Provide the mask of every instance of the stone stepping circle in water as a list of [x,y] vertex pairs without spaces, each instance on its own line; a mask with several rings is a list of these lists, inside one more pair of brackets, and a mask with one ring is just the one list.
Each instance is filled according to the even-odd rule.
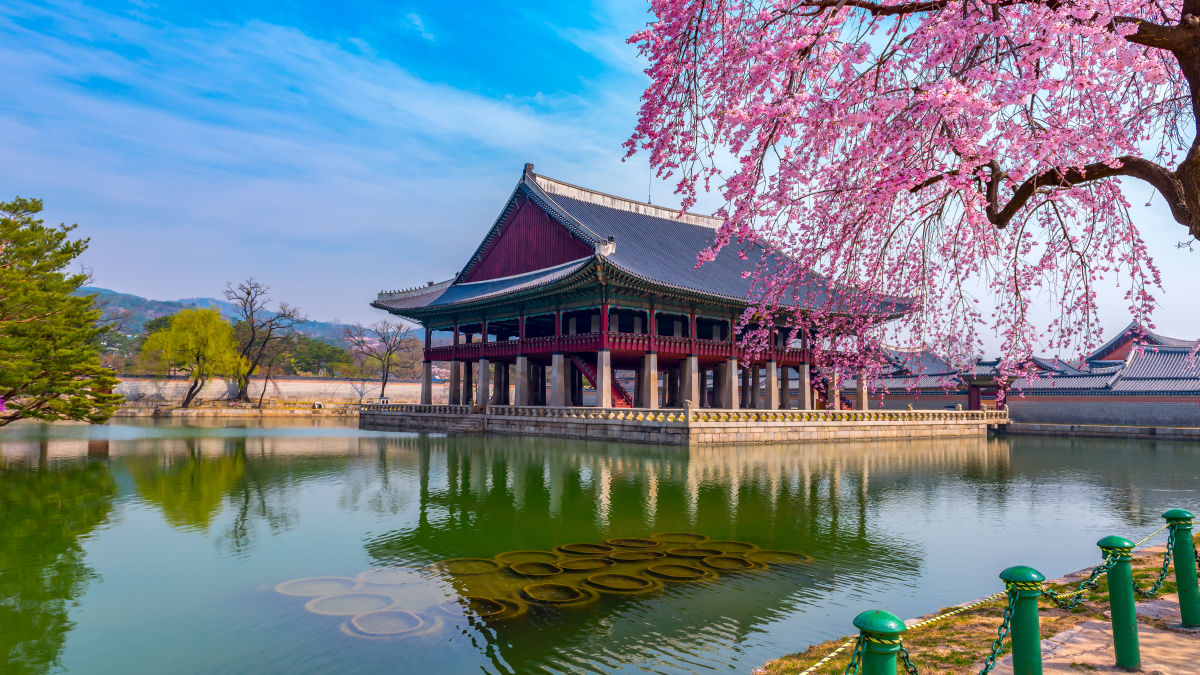
[[678,563],[664,563],[647,566],[646,572],[653,576],[671,581],[693,581],[712,576],[710,572],[704,569],[690,565]]
[[501,599],[479,596],[463,596],[458,598],[450,599],[442,602],[439,606],[445,612],[453,616],[465,616],[470,615],[485,618],[496,616],[505,613],[509,608]]
[[665,532],[652,534],[651,538],[664,543],[671,544],[692,544],[709,539],[706,535],[696,533],[680,532]]
[[702,559],[702,564],[708,567],[721,572],[738,572],[765,569],[765,566],[761,563],[736,556],[721,555],[717,556],[707,557]]
[[559,551],[573,555],[581,555],[590,556],[601,555],[612,551],[613,547],[608,545],[588,543],[569,543],[557,547]]
[[519,550],[501,553],[495,556],[496,560],[509,565],[516,563],[531,562],[545,562],[552,563],[558,560],[560,556],[552,551],[534,550]]
[[381,610],[356,615],[350,621],[354,628],[367,635],[380,636],[398,636],[415,631],[424,626],[425,622],[421,617],[408,610]]
[[590,591],[566,584],[546,583],[527,585],[521,592],[524,598],[537,604],[562,606],[582,604],[596,597]]
[[624,551],[615,551],[607,556],[613,560],[619,562],[639,562],[658,559],[666,556],[666,554],[659,551],[637,550],[628,550]]
[[356,615],[386,608],[393,604],[393,600],[390,596],[372,593],[345,593],[337,595],[328,595],[312,599],[306,605],[306,609],[312,613],[340,616]]
[[557,565],[547,562],[531,561],[529,562],[520,562],[510,565],[509,569],[514,573],[521,576],[534,577],[542,577],[551,576],[562,573],[563,569]]
[[653,548],[659,546],[661,542],[653,539],[625,537],[620,538],[614,538],[606,540],[605,544],[619,548],[640,549]]
[[702,547],[719,550],[726,554],[742,554],[758,549],[756,545],[750,543],[728,540],[708,540],[703,542]]
[[275,590],[280,593],[286,595],[305,597],[315,597],[345,593],[358,587],[359,583],[355,578],[330,576],[328,577],[314,577],[291,580],[277,585]]
[[667,555],[674,557],[693,559],[700,559],[715,556],[719,556],[724,553],[720,550],[711,548],[689,547],[667,549]]
[[618,593],[642,593],[660,588],[661,584],[642,577],[632,575],[609,573],[603,573],[589,576],[585,582],[603,592]]
[[588,571],[602,569],[610,566],[614,564],[613,560],[605,558],[591,557],[567,559],[558,562],[558,566],[563,571],[571,572]]

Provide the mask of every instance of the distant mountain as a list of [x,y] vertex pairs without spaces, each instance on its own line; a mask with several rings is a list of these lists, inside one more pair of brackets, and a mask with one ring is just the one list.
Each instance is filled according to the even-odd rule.
[[[128,312],[128,319],[121,331],[130,334],[142,333],[146,321],[190,308],[216,308],[226,319],[234,321],[237,317],[235,305],[223,299],[196,297],[170,301],[148,299],[139,296],[96,287],[81,287],[78,294],[94,294],[105,311],[105,316],[115,315],[119,309]],[[299,333],[343,346],[343,336],[348,324],[309,320],[295,328]]]

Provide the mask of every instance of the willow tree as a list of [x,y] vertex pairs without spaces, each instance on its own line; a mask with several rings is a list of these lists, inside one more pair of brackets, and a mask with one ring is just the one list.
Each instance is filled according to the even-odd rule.
[[244,369],[244,361],[238,352],[233,329],[214,308],[199,308],[181,311],[171,316],[169,327],[148,335],[139,356],[149,369],[166,374],[179,370],[189,376],[189,385],[180,406],[187,409],[211,379],[233,377]]
[[[1196,131],[1196,89],[1200,84],[1200,0],[1161,3],[1144,0],[812,0],[784,1],[652,0],[656,21],[631,38],[649,62],[650,81],[628,150],[645,150],[659,175],[674,180],[687,208],[703,186],[724,194],[723,223],[701,264],[724,247],[759,239],[778,253],[755,271],[754,312],[772,312],[814,272],[856,291],[810,314],[790,317],[797,329],[844,336],[817,344],[863,355],[885,335],[859,311],[903,295],[913,313],[893,328],[903,336],[951,351],[977,351],[981,330],[995,330],[1011,363],[1038,345],[1065,352],[1082,350],[1099,340],[1096,285],[1102,278],[1120,279],[1133,318],[1148,325],[1160,277],[1124,195],[1139,185],[1166,206],[1181,240],[1200,240],[1200,151]],[[1035,322],[1030,309],[1047,299],[1058,310],[1049,321]]]
[[100,338],[107,329],[93,295],[75,295],[87,281],[87,274],[69,270],[75,259],[87,249],[88,240],[70,238],[75,226],[48,226],[35,216],[43,209],[41,200],[17,198],[10,202],[0,202],[0,427],[24,417],[50,421],[66,419],[100,423],[112,416],[122,397],[112,393],[118,383],[114,373],[100,364]]

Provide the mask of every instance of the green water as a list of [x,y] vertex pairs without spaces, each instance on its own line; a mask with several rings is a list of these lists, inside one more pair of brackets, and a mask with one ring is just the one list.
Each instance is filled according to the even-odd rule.
[[[1199,448],[1171,443],[1025,438],[704,449],[697,450],[541,439],[453,437],[366,431],[340,426],[292,426],[239,428],[166,425],[14,426],[0,431],[0,673],[197,673],[746,672],[766,660],[848,632],[853,615],[877,605],[908,617],[1000,590],[996,574],[1009,564],[1030,564],[1052,577],[1093,564],[1099,559],[1094,542],[1107,533],[1139,537],[1161,524],[1158,513],[1171,506],[1200,507]],[[812,562],[722,575],[701,583],[662,582],[662,588],[634,596],[604,595],[579,608],[533,608],[521,618],[491,623],[445,611],[437,603],[464,593],[516,593],[525,582],[504,573],[472,580],[438,571],[437,561],[674,531],[809,554]],[[350,619],[306,610],[312,597],[281,594],[275,587],[292,580],[327,576],[351,578],[374,568],[388,568],[405,586],[360,585],[362,611],[387,603],[411,610],[423,628],[394,639],[367,639]]]

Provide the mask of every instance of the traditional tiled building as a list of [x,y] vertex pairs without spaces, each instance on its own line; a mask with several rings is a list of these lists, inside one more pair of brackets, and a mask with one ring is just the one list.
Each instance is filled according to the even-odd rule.
[[[422,403],[432,401],[431,366],[434,361],[449,363],[449,403],[482,406],[490,404],[584,406],[584,381],[595,387],[594,405],[650,408],[683,406],[733,408],[813,407],[807,336],[790,336],[782,326],[772,329],[771,348],[753,355],[740,348],[736,326],[748,303],[753,268],[764,259],[771,265],[772,253],[753,243],[725,248],[715,259],[697,268],[697,253],[711,245],[720,220],[600,193],[539,175],[527,164],[511,196],[464,267],[452,279],[403,291],[382,292],[371,305],[420,323],[427,329]],[[836,300],[836,291],[820,278],[811,278],[784,294],[793,307],[803,310]],[[889,320],[905,310],[899,303],[879,308],[878,320]]]

